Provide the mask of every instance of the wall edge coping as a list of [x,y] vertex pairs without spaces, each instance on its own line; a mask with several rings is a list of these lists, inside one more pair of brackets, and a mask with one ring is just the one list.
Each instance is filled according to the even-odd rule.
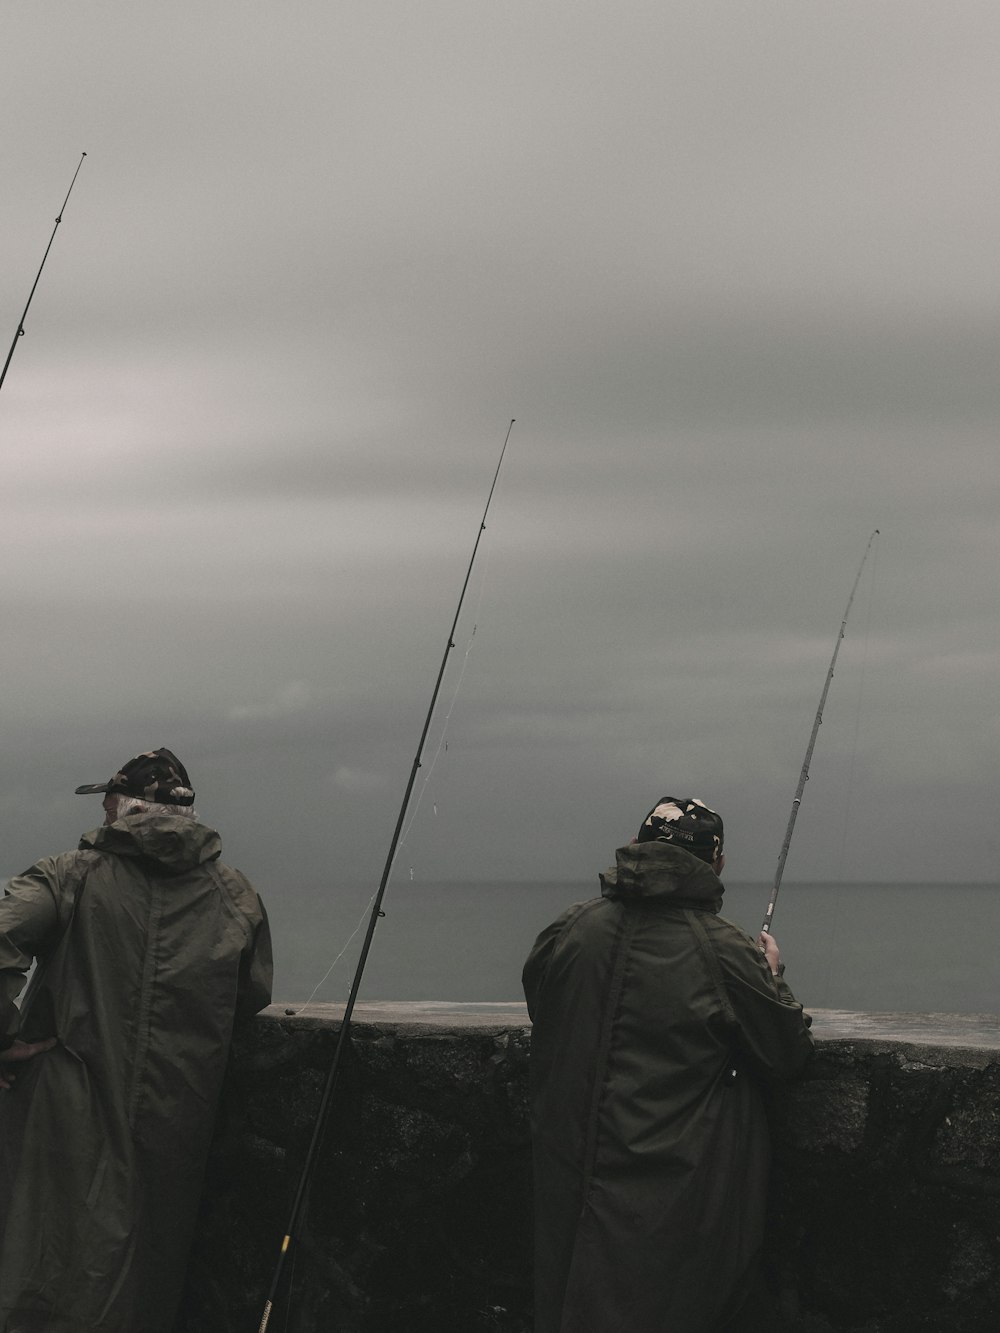
[[[821,1046],[833,1042],[858,1042],[879,1048],[914,1047],[946,1051],[997,1052],[1000,1057],[1000,1014],[873,1012],[824,1009],[809,1009],[813,1022],[812,1032]],[[459,1002],[442,1000],[401,1002],[389,1001],[356,1004],[351,1026],[465,1032],[479,1031],[485,1034],[531,1029],[524,1002]],[[339,1027],[347,1002],[324,1002],[311,1004],[275,1003],[258,1016],[298,1028]]]

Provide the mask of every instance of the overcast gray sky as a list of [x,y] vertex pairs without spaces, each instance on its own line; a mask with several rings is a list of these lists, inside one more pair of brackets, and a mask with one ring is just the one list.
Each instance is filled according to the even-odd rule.
[[71,793],[148,746],[170,745],[190,767],[201,812],[280,915],[301,880],[378,878],[507,424],[517,417],[456,641],[397,878],[592,878],[660,795],[697,795],[724,812],[734,878],[771,877],[835,637],[871,530],[881,528],[854,603],[785,879],[994,879],[996,854],[998,463],[999,10],[994,2],[462,3],[6,2],[0,69],[5,129],[0,157],[0,337],[9,344],[81,150],[88,151],[0,397],[0,663],[5,688],[0,813],[7,870],[69,846],[101,813]]

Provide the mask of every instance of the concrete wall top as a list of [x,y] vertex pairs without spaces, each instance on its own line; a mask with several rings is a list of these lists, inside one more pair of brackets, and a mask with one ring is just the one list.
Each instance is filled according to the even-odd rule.
[[[1000,1051],[1000,1014],[950,1014],[946,1013],[862,1012],[812,1008],[813,1032],[818,1041],[847,1040],[927,1046],[937,1048]],[[353,1023],[446,1028],[528,1028],[530,1024],[526,1007],[522,1002],[494,1002],[415,1001],[411,1002],[378,1002],[355,1005]],[[302,1006],[275,1004],[264,1012],[271,1018],[298,1018],[301,1022],[322,1025],[339,1022],[347,1002],[334,1002]]]

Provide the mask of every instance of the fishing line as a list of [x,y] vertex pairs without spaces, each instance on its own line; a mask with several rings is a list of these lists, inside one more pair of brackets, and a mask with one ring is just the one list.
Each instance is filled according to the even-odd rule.
[[[310,1006],[317,993],[327,980],[338,963],[344,955],[364,924],[368,917],[378,891],[375,890],[362,912],[354,929],[326,971],[315,986],[304,1004],[295,1008],[294,1013],[299,1016]],[[443,732],[429,770],[417,798],[410,820],[400,838],[397,851],[402,847],[417,815],[421,801],[444,743],[445,731]],[[470,638],[458,683],[445,722],[446,728],[461,683],[472,644]],[[472,633],[474,638],[475,626]]]
[[365,907],[354,930],[315,987],[304,1004],[292,1010],[285,1011],[290,1014],[301,1015],[309,1007],[317,993],[329,977],[336,965],[346,952],[368,917],[377,894],[377,889],[372,895]]
[[454,647],[454,637],[508,442],[514,422],[511,418],[483,513],[440,665],[388,851],[378,891],[373,900],[368,927],[343,1017],[297,1188],[258,1328],[258,1333],[266,1332],[289,1252],[293,1248],[300,1215],[330,1111],[342,1055],[350,1029],[351,1020],[374,934],[381,911],[381,905],[392,867],[450,653]]
[[[397,845],[397,860],[399,849],[403,847],[417,817],[422,800],[446,741],[448,726],[459,695],[478,627],[478,620],[484,596],[492,544],[488,541],[486,547],[482,577],[480,581],[476,610],[476,619],[467,643],[461,668],[444,721],[436,750],[420,788],[410,817]],[[357,935],[368,916],[376,895],[377,889],[364,908],[356,926],[326,971],[315,986],[304,1004],[295,1008],[294,1013],[299,1016],[307,1009]]]
[[[411,815],[401,836],[398,850],[402,848],[417,818],[423,798],[435,769],[446,740],[448,725],[463,681],[477,626],[474,625],[464,656],[460,672],[449,708],[446,714],[437,747],[419,790]],[[435,815],[437,812],[437,807],[435,802]]]
[[819,729],[823,719],[823,712],[833,676],[839,649],[845,635],[848,617],[869,551],[879,530],[875,528],[869,539],[851,591],[837,637],[803,763],[779,857],[774,883],[761,931],[769,934],[784,868],[798,812],[809,773],[809,768]]
[[422,783],[411,815],[400,839],[399,848],[404,845],[417,817],[425,793],[435,770],[439,757],[446,745],[449,724],[460,692],[477,631],[485,590],[492,544],[488,540],[484,557],[483,572],[480,584],[473,625],[465,650],[459,675],[445,716],[435,752]]
[[[879,549],[877,544],[873,556],[871,574],[868,587],[868,601],[854,725],[853,740],[849,764],[847,792],[841,841],[834,881],[836,885],[842,884],[847,841],[854,801],[854,781],[870,641],[871,625],[877,578]],[[823,1006],[827,1003],[834,959],[839,956],[839,943],[843,913],[834,911],[831,926],[827,933],[826,965],[819,989],[819,995],[816,1003]]]
[[82,152],[81,157],[58,215],[29,295],[0,376],[0,388],[2,386],[19,339],[24,336],[25,331],[24,324],[32,300],[40,279],[46,261],[78,174],[87,152]]
[[853,740],[848,775],[848,790],[837,870],[837,880],[841,880],[846,850],[846,846],[854,795],[854,778],[869,651],[871,624],[875,587],[878,570],[878,547],[876,545],[872,563],[872,570],[869,582],[866,620],[854,728]]

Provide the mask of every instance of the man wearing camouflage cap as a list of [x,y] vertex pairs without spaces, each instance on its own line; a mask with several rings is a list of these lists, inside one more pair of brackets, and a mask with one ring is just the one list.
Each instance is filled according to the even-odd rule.
[[762,1238],[769,1151],[759,1079],[792,1075],[803,1066],[813,1049],[807,1020],[782,977],[777,944],[769,935],[753,939],[718,915],[723,898],[723,824],[720,816],[695,798],[663,797],[643,821],[636,838],[616,852],[616,866],[600,877],[602,897],[573,906],[539,936],[524,967],[524,988],[532,1021],[531,1106],[535,1177],[535,1333],[700,1333],[725,1326],[748,1295]]
[[[271,955],[266,915],[255,891],[241,873],[221,863],[219,834],[198,821],[188,774],[173,752],[161,748],[130,759],[109,781],[77,787],[77,794],[103,793],[104,824],[81,839],[78,850],[42,860],[11,881],[0,904],[0,1331],[14,1333],[167,1333],[173,1327],[191,1243],[211,1133],[235,1019],[253,1014],[270,1001]],[[19,1011],[14,1002],[33,959],[37,965]]]

